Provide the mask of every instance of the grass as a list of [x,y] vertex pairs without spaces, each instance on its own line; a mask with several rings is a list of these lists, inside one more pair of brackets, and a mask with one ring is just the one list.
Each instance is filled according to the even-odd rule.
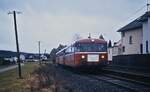
[[18,76],[18,72],[17,68],[13,69],[3,73],[0,73],[0,92],[27,92],[26,88],[25,88],[27,81],[27,80],[36,68],[38,68],[38,64],[34,63],[28,63],[23,66],[22,67],[22,73],[23,79],[19,79]]

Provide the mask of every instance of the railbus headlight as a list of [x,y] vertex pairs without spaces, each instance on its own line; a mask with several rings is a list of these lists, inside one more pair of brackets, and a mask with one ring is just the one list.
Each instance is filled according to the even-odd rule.
[[106,57],[103,55],[101,55],[101,58],[104,59]]
[[83,59],[86,57],[83,55],[80,57]]

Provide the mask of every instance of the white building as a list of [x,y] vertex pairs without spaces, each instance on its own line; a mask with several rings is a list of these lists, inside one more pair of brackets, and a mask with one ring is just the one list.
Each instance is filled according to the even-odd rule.
[[110,47],[109,46],[107,50],[108,52],[108,61],[112,61],[112,56],[113,58],[112,53],[112,48]]
[[142,27],[143,31],[143,41],[142,39],[143,47],[143,53],[150,53],[150,14],[149,12],[147,19],[145,20],[143,20],[143,29]]
[[122,54],[121,53],[121,41],[120,39],[117,43],[116,41],[112,47],[108,47],[108,60],[111,61],[112,61],[114,55],[115,56]]
[[150,33],[150,12],[146,12],[145,14],[133,21],[127,25],[118,30],[118,32],[121,32],[121,53],[119,53],[125,55],[128,54],[146,54],[150,53],[150,35],[149,37]]
[[23,61],[25,61],[26,58],[25,57],[22,53],[20,56],[20,60]]
[[46,55],[43,55],[42,53],[41,58],[43,60],[47,60],[47,59]]

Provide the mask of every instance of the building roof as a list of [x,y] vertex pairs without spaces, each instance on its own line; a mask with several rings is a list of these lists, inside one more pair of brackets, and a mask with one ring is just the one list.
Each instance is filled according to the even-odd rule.
[[122,32],[131,30],[135,29],[142,28],[142,26],[143,22],[148,20],[148,17],[150,17],[150,11],[148,12],[147,12],[143,15],[133,21],[125,26],[118,30],[117,32]]

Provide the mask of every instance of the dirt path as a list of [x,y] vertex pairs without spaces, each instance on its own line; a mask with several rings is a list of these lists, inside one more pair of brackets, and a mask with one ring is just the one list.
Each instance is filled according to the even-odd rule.
[[[10,65],[12,66],[4,67],[5,68],[0,68],[0,73],[5,72],[18,67],[18,65]],[[20,65],[25,65],[23,64],[22,64]]]

